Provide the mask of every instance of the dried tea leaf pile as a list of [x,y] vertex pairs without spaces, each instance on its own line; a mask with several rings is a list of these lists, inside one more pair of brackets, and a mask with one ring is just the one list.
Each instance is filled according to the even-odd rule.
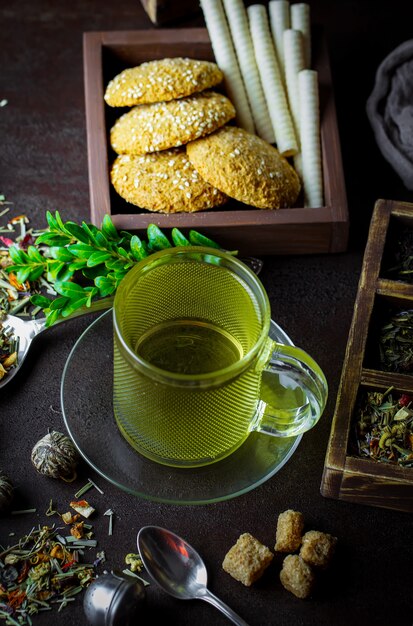
[[387,371],[391,371],[401,373],[409,373],[413,372],[413,310],[406,310],[395,314],[391,318],[388,323],[381,328],[379,339],[380,358],[383,368]]
[[395,394],[391,388],[384,393],[373,391],[366,392],[360,400],[356,410],[356,439],[357,451],[359,455],[381,462],[397,464],[404,467],[413,467],[413,396],[406,394]]
[[413,229],[405,228],[398,238],[396,245],[395,255],[395,265],[387,270],[392,279],[399,280],[410,283],[413,283]]
[[54,526],[40,526],[21,538],[16,544],[4,550],[0,555],[0,618],[6,619],[6,624],[31,625],[33,615],[55,608],[59,611],[73,601],[74,597],[89,585],[95,577],[95,569],[99,559],[92,564],[82,564],[79,559],[86,542],[78,540],[71,534],[73,541],[69,544],[68,539],[59,534],[60,529]]

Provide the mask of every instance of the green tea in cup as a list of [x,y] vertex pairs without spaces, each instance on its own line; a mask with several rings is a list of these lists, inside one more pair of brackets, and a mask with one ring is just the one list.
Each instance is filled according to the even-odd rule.
[[[128,273],[117,290],[114,306],[114,412],[119,431],[138,452],[155,461],[168,465],[182,467],[202,466],[222,459],[238,448],[254,429],[275,436],[294,436],[306,431],[317,422],[324,408],[327,395],[327,385],[322,371],[309,355],[298,348],[276,344],[268,336],[271,319],[269,301],[263,286],[255,274],[243,263],[228,253],[214,249],[197,247],[177,247],[155,253],[139,263]],[[285,399],[280,398],[279,408],[265,403],[260,396],[263,374],[273,376],[276,389],[280,375],[288,377],[302,388],[303,403],[298,406],[285,406]]]

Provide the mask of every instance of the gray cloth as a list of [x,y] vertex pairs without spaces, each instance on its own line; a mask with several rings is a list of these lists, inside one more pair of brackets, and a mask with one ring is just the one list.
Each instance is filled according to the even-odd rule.
[[374,89],[367,101],[366,111],[375,136],[376,141],[383,155],[400,177],[407,189],[413,190],[413,40],[409,40],[400,45],[384,59],[377,70]]

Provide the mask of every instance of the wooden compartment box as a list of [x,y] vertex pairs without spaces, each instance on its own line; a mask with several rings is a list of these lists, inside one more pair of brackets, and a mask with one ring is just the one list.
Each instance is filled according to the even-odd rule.
[[[396,268],[400,263],[400,253],[403,248],[413,254],[413,204],[382,200],[378,200],[374,209],[369,232],[345,357],[321,484],[321,492],[323,496],[369,505],[413,512],[413,463],[407,459],[404,466],[394,462],[374,460],[360,451],[357,441],[364,440],[356,435],[357,424],[360,420],[360,404],[369,392],[384,393],[392,388],[390,392],[393,402],[405,394],[404,402],[408,402],[413,393],[412,342],[406,344],[406,355],[410,349],[409,365],[404,371],[398,359],[395,365],[382,356],[380,348],[389,345],[380,341],[381,333],[391,318],[407,311],[413,313],[413,273],[402,273]],[[369,446],[362,446],[369,450],[384,450],[385,440],[379,449],[377,438],[373,437]],[[411,449],[413,459],[413,437],[405,449]],[[413,401],[409,406],[413,417]],[[407,430],[413,430],[411,422]]]
[[317,208],[292,208],[277,210],[261,210],[233,201],[220,208],[195,213],[161,214],[141,209],[125,202],[110,185],[109,172],[115,156],[108,141],[109,130],[124,109],[113,109],[104,103],[104,93],[108,81],[124,69],[147,61],[166,57],[183,56],[214,61],[211,44],[206,28],[107,32],[84,32],[84,72],[91,221],[100,227],[104,215],[109,213],[117,227],[144,234],[148,225],[155,222],[162,229],[177,227],[187,233],[187,229],[197,229],[229,249],[236,249],[245,254],[298,254],[339,252],[346,250],[348,237],[348,212],[336,114],[327,49],[323,37],[314,36],[313,66],[319,73],[324,188],[325,206]]

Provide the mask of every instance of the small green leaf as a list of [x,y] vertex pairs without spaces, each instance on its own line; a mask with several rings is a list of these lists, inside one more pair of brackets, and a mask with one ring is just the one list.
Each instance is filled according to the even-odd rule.
[[47,259],[47,279],[52,282],[56,282],[59,272],[65,267],[65,263],[55,260],[51,259]]
[[73,244],[68,246],[68,250],[75,256],[79,258],[86,259],[97,250],[93,246],[83,243]]
[[55,213],[55,218],[57,225],[58,229],[59,229],[64,233],[66,233],[66,229],[62,219],[60,215],[59,211],[56,210]]
[[47,313],[46,320],[46,327],[50,327],[59,317],[60,315],[60,311],[58,310],[51,310],[51,311]]
[[117,285],[125,277],[129,270],[127,269],[123,270],[118,270],[114,272],[114,276],[117,282]]
[[139,261],[148,256],[147,246],[145,244],[137,235],[133,235],[131,239],[130,244],[131,252],[134,258]]
[[117,230],[108,214],[106,214],[103,219],[102,224],[102,229],[101,229],[104,235],[108,238],[113,240],[117,240],[119,239],[119,235]]
[[125,259],[129,258],[129,255],[126,249],[120,246],[117,246],[116,251],[117,249],[117,253],[120,257],[127,258]]
[[46,231],[37,237],[36,242],[37,245],[42,244],[49,246],[65,246],[71,242],[71,236]]
[[70,302],[70,298],[61,296],[63,297],[58,297],[51,301],[50,306],[50,310],[54,310],[61,309],[66,306],[67,303]]
[[120,233],[121,238],[119,242],[118,241],[118,245],[121,245],[126,242],[129,242],[132,236],[132,235],[130,232],[122,230]]
[[53,300],[50,299],[40,294],[35,294],[31,296],[30,300],[33,305],[41,307],[42,309],[49,308]]
[[97,231],[95,235],[95,242],[97,246],[101,248],[109,249],[111,248],[111,244],[102,232],[98,231]]
[[16,275],[18,282],[23,284],[29,277],[31,272],[31,268],[26,266],[22,269],[18,270],[16,273]]
[[47,223],[48,223],[50,229],[53,230],[57,230],[58,228],[57,223],[54,217],[50,211],[47,211],[46,214]]
[[62,317],[66,317],[75,311],[82,307],[86,305],[88,298],[87,296],[83,296],[83,297],[76,300],[72,300],[62,309],[61,313]]
[[10,246],[8,250],[9,255],[12,260],[15,264],[19,264],[23,262],[24,262],[24,257],[22,253],[24,251],[20,250],[17,246]]
[[82,259],[80,260],[75,261],[71,263],[70,262],[69,269],[73,272],[85,268],[87,265],[87,259]]
[[174,227],[171,232],[171,237],[173,242],[175,246],[189,246],[190,244],[189,240],[186,238],[178,228]]
[[111,258],[111,259],[106,261],[105,265],[107,269],[112,270],[116,270],[123,269],[125,264],[123,260]]
[[95,279],[95,284],[99,291],[101,297],[106,297],[104,296],[111,295],[115,291],[116,287],[116,283],[111,276],[102,276]]
[[81,226],[73,222],[70,221],[66,223],[66,230],[70,233],[71,237],[85,244],[89,244],[90,239],[87,233],[83,230]]
[[84,294],[84,289],[79,285],[73,282],[56,282],[54,285],[55,290],[62,296],[66,296],[72,299],[80,297]]
[[33,261],[41,263],[44,263],[45,261],[44,257],[42,256],[38,250],[34,245],[29,245],[27,251],[28,257]]
[[170,248],[171,244],[168,239],[161,230],[156,224],[149,224],[147,231],[149,245],[151,250],[160,250]]
[[98,296],[99,291],[97,287],[93,287],[93,288],[88,289],[88,294],[87,299],[86,306],[90,307],[93,297],[95,297],[97,294]]
[[49,253],[52,258],[65,262],[69,262],[73,261],[74,257],[66,247],[57,246],[53,246],[49,248]]
[[55,281],[62,282],[70,281],[73,276],[74,272],[66,265],[68,264],[63,264],[63,267],[60,268],[56,275]]
[[29,276],[28,280],[30,281],[34,281],[39,279],[43,274],[45,270],[45,266],[44,265],[40,265],[36,268],[31,270],[30,276]]
[[97,228],[92,225],[87,224],[86,222],[82,222],[81,227],[84,232],[85,232],[89,239],[91,241],[96,244],[96,236]]
[[190,230],[189,235],[189,240],[192,245],[197,245],[216,248],[218,249],[221,247],[217,243],[205,236],[198,232],[194,230]]
[[10,265],[4,268],[5,272],[10,273],[12,272],[15,273],[24,266],[20,263],[18,264],[16,264]]
[[87,261],[87,266],[89,267],[93,267],[97,265],[99,265],[110,259],[111,257],[110,253],[100,251],[91,254]]

